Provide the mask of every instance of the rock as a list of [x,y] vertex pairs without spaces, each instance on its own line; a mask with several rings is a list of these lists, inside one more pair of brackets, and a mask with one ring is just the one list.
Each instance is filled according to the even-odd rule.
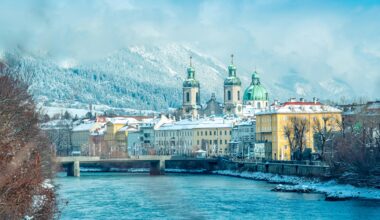
[[280,184],[270,191],[279,192],[288,192],[305,193],[312,193],[316,191],[312,188],[300,185],[293,186],[285,185]]
[[343,197],[336,195],[326,195],[325,200],[326,201],[343,201],[350,200],[353,198],[351,197]]

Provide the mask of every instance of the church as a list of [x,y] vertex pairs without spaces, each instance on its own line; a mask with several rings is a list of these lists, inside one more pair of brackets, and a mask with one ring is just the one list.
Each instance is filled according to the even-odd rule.
[[254,117],[256,112],[268,107],[268,92],[261,83],[259,75],[256,70],[253,72],[251,84],[245,90],[243,95],[242,92],[242,84],[240,79],[237,75],[236,67],[233,62],[233,55],[231,55],[231,63],[228,67],[228,76],[224,81],[224,85],[223,103],[219,103],[216,99],[215,93],[213,93],[210,100],[206,102],[205,106],[201,106],[200,93],[201,88],[200,83],[196,78],[196,72],[193,66],[190,58],[190,65],[187,69],[187,77],[183,83],[183,102],[182,106],[177,113],[181,118],[187,118],[191,117],[196,118],[200,116],[215,116],[228,115],[238,117]]

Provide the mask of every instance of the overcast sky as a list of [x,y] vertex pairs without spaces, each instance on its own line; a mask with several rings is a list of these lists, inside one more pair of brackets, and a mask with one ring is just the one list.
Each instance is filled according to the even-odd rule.
[[204,52],[225,62],[229,62],[229,54],[235,53],[235,62],[243,69],[252,70],[256,66],[265,74],[277,77],[290,71],[301,73],[306,79],[318,81],[322,78],[331,77],[345,80],[353,88],[356,94],[380,99],[380,1],[321,1],[260,0],[256,1],[164,1],[92,0],[0,0],[0,47],[3,51],[18,47],[33,52],[43,53],[55,59],[70,59],[86,62],[104,57],[116,50],[127,46],[139,44],[150,44],[181,43],[194,46]]

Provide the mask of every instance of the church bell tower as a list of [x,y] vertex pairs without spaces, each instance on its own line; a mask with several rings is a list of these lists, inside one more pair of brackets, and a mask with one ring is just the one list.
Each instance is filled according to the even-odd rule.
[[233,63],[233,55],[231,55],[231,63],[228,67],[228,77],[225,79],[224,84],[224,110],[225,114],[230,114],[241,115],[242,113],[242,108],[241,87],[241,81],[236,75],[236,68],[234,64]]
[[196,117],[198,116],[200,108],[201,108],[200,103],[200,83],[195,78],[195,70],[192,65],[192,57],[190,57],[190,64],[188,68],[187,69],[187,77],[186,79],[183,83],[183,106],[182,104],[183,115],[191,116]]

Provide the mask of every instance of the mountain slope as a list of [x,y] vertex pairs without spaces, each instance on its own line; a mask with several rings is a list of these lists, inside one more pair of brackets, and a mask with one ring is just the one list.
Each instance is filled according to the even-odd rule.
[[[38,102],[48,106],[58,102],[70,104],[75,103],[96,104],[137,109],[165,110],[170,107],[177,107],[181,105],[182,82],[186,76],[186,69],[189,62],[189,55],[193,56],[193,64],[196,70],[196,78],[201,82],[201,94],[202,102],[206,102],[214,91],[221,102],[223,91],[223,81],[227,74],[226,69],[227,64],[222,63],[216,59],[205,55],[186,46],[175,44],[170,44],[159,47],[151,46],[134,46],[117,51],[104,59],[90,64],[82,64],[74,66],[61,65],[45,56],[28,55],[24,52],[7,53],[3,58],[11,69],[22,75],[33,75],[30,90]],[[269,74],[265,74],[262,82],[268,89],[271,98],[284,99],[297,96],[308,97],[315,96],[325,98],[338,97],[349,94],[350,88],[344,81],[335,79],[327,79],[316,83],[303,78],[301,73],[289,72],[279,79],[271,78]],[[242,80],[244,89],[250,82],[250,72],[238,68],[238,75]]]

